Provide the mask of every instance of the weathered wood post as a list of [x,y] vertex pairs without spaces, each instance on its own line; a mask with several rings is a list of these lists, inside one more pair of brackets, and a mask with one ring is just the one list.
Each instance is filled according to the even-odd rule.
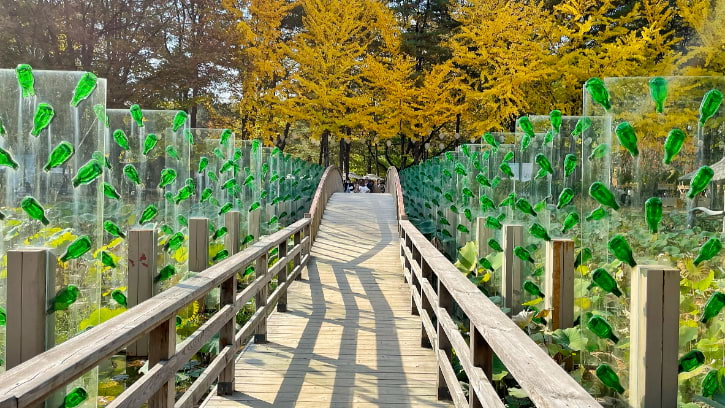
[[[294,267],[301,265],[301,261],[304,248],[300,248],[300,251],[297,252],[294,257]],[[294,235],[293,239],[294,241],[294,246],[300,245],[302,241],[302,231],[297,231]],[[302,276],[301,269],[300,272],[295,276],[295,280],[301,280]]]
[[248,213],[247,235],[252,235],[254,238],[254,242],[260,238],[260,221],[261,211],[262,210],[258,209]]
[[240,225],[241,215],[239,211],[231,211],[225,214],[225,226],[228,232],[224,238],[224,248],[228,251],[230,256],[235,254],[240,251],[241,234],[240,233]]
[[[452,346],[439,318],[437,324],[437,347],[434,349],[437,350],[437,360],[446,358],[450,361],[452,354]],[[445,310],[450,314],[453,304],[453,300],[451,295],[447,288],[438,280],[438,307]],[[445,376],[440,361],[438,361],[437,394],[439,400],[446,399],[452,399],[445,380]]]
[[[224,368],[220,374],[218,380],[218,395],[229,395],[233,394],[234,390],[235,375],[234,371],[235,365],[235,359],[231,359]],[[235,273],[221,284],[220,291],[220,309],[226,307],[233,307],[237,292],[236,290],[237,286],[236,273]],[[235,343],[235,328],[236,320],[233,316],[232,319],[225,323],[219,332],[220,340],[220,351],[227,347],[234,347]],[[237,249],[239,243],[237,238]]]
[[[157,254],[157,241],[155,229],[131,229],[128,234],[128,296],[127,300],[129,308],[133,307],[152,297],[155,293],[154,280],[157,274],[157,268],[156,264]],[[145,357],[149,355],[149,336],[143,336],[136,342],[127,347],[127,356],[132,357]]]
[[504,306],[510,310],[508,315],[514,315],[518,313],[522,310],[521,301],[522,280],[521,282],[522,260],[515,256],[514,249],[517,246],[521,246],[523,242],[523,225],[503,225],[502,245],[504,252],[502,267],[502,294]]
[[[469,340],[472,363],[475,367],[480,367],[488,379],[490,380],[492,376],[493,352],[488,344],[478,329],[471,322],[469,333]],[[483,407],[482,403],[478,398],[476,394],[473,390],[469,390],[469,408],[476,408]]]
[[568,328],[573,326],[574,318],[574,241],[570,239],[554,239],[546,242],[545,275],[545,304],[544,308],[551,311],[550,325],[552,330]]
[[489,239],[493,238],[493,234],[491,229],[486,227],[486,217],[477,217],[476,222],[476,238],[478,253],[478,260],[490,254],[493,251],[489,248],[488,243]]
[[[285,265],[281,268],[278,274],[277,281],[278,286],[282,285],[286,282],[288,278],[289,260],[286,260],[288,250],[287,239],[279,244],[278,249],[278,256],[280,260],[284,260]],[[287,291],[285,290],[280,296],[277,305],[277,312],[287,312]]]
[[209,222],[207,218],[197,217],[193,217],[189,219],[189,241],[188,245],[189,261],[189,271],[196,272],[200,272],[208,268],[209,262],[208,256],[209,248],[209,230],[208,228]]
[[8,250],[7,255],[7,278],[6,369],[10,369],[42,353],[54,345],[54,332],[53,319],[46,319],[50,302],[54,296],[56,259],[49,249],[43,248],[29,248],[17,250]]
[[[175,316],[170,319],[165,321],[150,332],[148,360],[149,368],[151,368],[163,360],[167,360],[175,354],[176,338]],[[172,377],[164,382],[156,393],[152,397],[149,401],[149,408],[171,408],[174,406],[175,390],[175,378]]]
[[[258,344],[267,342],[267,317],[261,318],[254,335],[254,342]],[[259,290],[255,296],[255,306],[257,310],[267,305],[269,284],[264,284]],[[266,275],[268,270],[267,255],[266,252],[256,260],[255,267],[255,273],[256,277],[260,277]]]
[[[422,289],[423,282],[420,282],[421,286],[420,295],[421,293],[421,298],[422,308],[426,311],[429,318],[434,315],[433,308],[428,298],[424,293]],[[433,273],[431,268],[425,259],[421,258],[421,279],[431,282],[431,280]],[[424,323],[421,320],[421,346],[427,348],[432,348],[432,344],[429,337]]]
[[678,269],[667,266],[641,265],[634,269],[631,281],[630,349],[629,402],[633,408],[672,407],[677,406],[678,380],[679,285],[680,277]]

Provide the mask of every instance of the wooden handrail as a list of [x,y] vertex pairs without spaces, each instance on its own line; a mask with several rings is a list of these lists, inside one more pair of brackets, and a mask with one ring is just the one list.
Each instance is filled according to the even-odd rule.
[[396,167],[392,166],[388,168],[386,176],[386,192],[394,195],[396,208],[397,216],[399,220],[404,220],[408,219],[405,211],[405,207],[403,199],[403,194],[402,187],[400,181],[399,174]]
[[[458,407],[504,407],[490,381],[493,354],[499,358],[537,407],[600,407],[596,400],[585,390],[523,331],[434,247],[414,225],[406,220],[400,220],[402,258],[406,279],[411,287],[413,304],[422,320],[423,344],[435,345],[438,355],[439,377],[443,378],[445,384],[439,384],[439,392],[444,388]],[[451,351],[455,352],[470,382],[469,401],[465,397],[458,381],[452,370]],[[468,343],[464,338],[451,316],[454,302],[470,322]]]
[[304,216],[311,218],[311,235],[313,242],[316,237],[328,199],[336,192],[343,192],[342,177],[339,169],[335,166],[328,166],[322,176],[310,207],[310,212]]

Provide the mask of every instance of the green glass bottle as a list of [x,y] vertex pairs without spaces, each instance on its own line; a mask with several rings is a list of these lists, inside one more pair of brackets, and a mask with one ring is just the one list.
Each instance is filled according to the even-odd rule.
[[520,259],[531,263],[535,263],[535,261],[529,252],[529,251],[524,248],[520,246],[516,246],[514,249],[514,255],[518,257]]
[[499,144],[491,133],[487,132],[483,134],[483,137],[485,142],[492,146],[495,149],[499,148]]
[[509,162],[513,160],[515,156],[514,157],[514,152],[510,151],[503,156],[502,162]]
[[698,170],[694,177],[692,179],[690,183],[690,189],[687,196],[688,198],[693,199],[707,188],[714,175],[714,171],[708,166],[701,166]]
[[184,129],[183,133],[186,141],[189,146],[193,146],[195,143],[194,136],[190,129]]
[[533,138],[535,137],[533,126],[528,116],[523,116],[519,118],[518,124],[521,129],[528,137]]
[[701,102],[700,108],[700,112],[699,123],[703,125],[712,117],[716,114],[723,100],[723,96],[722,92],[717,89],[712,89],[705,94]]
[[200,202],[204,202],[208,200],[213,194],[213,190],[209,188],[205,188],[202,192],[201,195]]
[[109,123],[109,119],[106,113],[106,109],[104,105],[100,104],[97,104],[93,106],[93,110],[96,117],[99,122],[100,123],[104,124],[105,127],[108,128],[110,124]]
[[155,218],[158,214],[158,208],[153,204],[149,204],[143,211],[139,219],[139,225],[143,225],[149,222]]
[[473,193],[469,188],[465,187],[463,187],[463,189],[461,191],[463,196],[469,198],[473,198]]
[[[281,180],[281,176],[278,174],[273,174],[273,175],[270,180],[270,183],[274,183],[279,181]],[[254,176],[250,176],[247,178],[252,177]],[[245,181],[245,186],[246,184],[246,179]],[[254,178],[250,179],[253,180],[253,179]]]
[[214,263],[218,262],[225,259],[229,257],[229,253],[226,249],[222,249],[213,256],[212,261]]
[[137,127],[142,128],[144,127],[144,116],[140,106],[138,104],[135,104],[131,105],[129,110],[131,116],[135,123],[136,123]]
[[188,118],[188,113],[182,110],[181,110],[176,113],[176,114],[173,121],[173,131],[175,132],[179,130],[180,128],[184,126]]
[[74,259],[78,259],[91,250],[92,246],[92,242],[90,236],[84,235],[74,240],[67,248],[65,252],[60,259],[63,262]]
[[645,216],[649,231],[654,234],[658,232],[658,227],[660,222],[662,218],[662,202],[660,198],[656,197],[650,197],[645,203]]
[[559,110],[554,109],[550,113],[550,120],[551,128],[552,128],[554,132],[559,133],[560,131],[561,126],[562,122],[562,112]]
[[498,166],[502,173],[503,173],[508,176],[508,177],[513,178],[515,177],[513,172],[510,166],[506,163],[502,163]]
[[534,211],[539,212],[546,210],[547,208],[548,203],[547,202],[550,197],[548,196],[547,196],[536,204],[535,206],[534,204]]
[[174,232],[172,228],[168,225],[165,224],[160,227],[160,231],[161,231],[163,235],[172,235]]
[[558,198],[557,209],[560,209],[567,205],[572,201],[575,196],[575,192],[572,189],[567,187],[563,189]]
[[703,353],[697,349],[693,349],[681,357],[678,362],[678,373],[686,372],[690,372],[694,370],[700,366],[705,363],[705,357]]
[[175,275],[177,271],[173,265],[170,264],[165,266],[159,271],[159,273],[155,279],[156,282],[165,281],[170,279]]
[[606,143],[602,143],[597,146],[591,153],[587,158],[591,161],[601,159],[605,157],[609,151],[609,147]]
[[[458,208],[454,205],[451,205],[449,208],[452,213],[456,214],[460,213],[459,212]],[[273,201],[273,205],[278,203],[280,201],[274,200]],[[280,198],[279,196],[278,198]]]
[[470,232],[468,228],[465,226],[461,224],[458,224],[457,229],[456,227],[457,231],[458,231],[462,233],[468,233]]
[[579,214],[574,212],[570,212],[563,221],[561,233],[563,234],[567,232],[579,224],[580,220],[580,218]]
[[115,237],[124,238],[126,238],[126,235],[118,225],[112,221],[108,220],[105,220],[103,226],[104,230],[109,234]]
[[621,384],[618,376],[611,367],[607,364],[600,364],[595,371],[597,378],[608,387],[614,390],[620,394],[623,394],[625,391]]
[[520,142],[521,148],[522,149],[520,149],[522,153],[526,151],[530,146],[533,140],[533,137],[528,134],[524,134]]
[[30,218],[41,222],[42,224],[47,225],[49,224],[49,220],[46,218],[44,209],[41,205],[34,197],[30,196],[26,196],[21,202],[21,208],[28,214]]
[[664,113],[664,107],[665,101],[667,97],[667,80],[662,77],[654,77],[648,81],[650,95],[655,103],[655,108],[656,112],[660,113]]
[[[230,170],[235,168],[235,162],[232,160],[226,160],[222,165],[219,171],[220,173],[224,173]],[[253,176],[248,176],[251,177]]]
[[718,315],[725,305],[725,295],[721,292],[714,292],[710,297],[706,303],[701,317],[700,322],[707,324],[711,319]]
[[516,208],[523,213],[526,214],[536,217],[537,215],[530,203],[524,198],[520,198],[516,201],[515,206]]
[[623,294],[619,289],[616,280],[603,268],[597,268],[592,274],[592,282],[588,288],[589,289],[595,286],[600,287],[604,292],[611,293],[619,298]]
[[567,177],[571,175],[575,171],[577,164],[577,157],[573,154],[567,154],[564,159],[564,169],[565,177]]
[[492,188],[496,188],[500,183],[502,180],[499,176],[495,176],[491,181],[491,186]]
[[503,249],[498,241],[494,238],[490,238],[487,242],[488,246],[493,250],[497,252],[503,252]]
[[233,209],[233,205],[231,202],[227,202],[221,207],[218,213],[218,215],[222,215],[232,210]]
[[607,213],[605,209],[600,206],[588,214],[585,219],[587,221],[593,221],[600,220],[606,217]]
[[575,257],[574,267],[577,268],[580,266],[585,264],[591,260],[593,256],[592,250],[587,247],[583,247],[577,254],[576,259]]
[[77,286],[73,285],[68,285],[56,293],[56,296],[53,298],[52,303],[51,311],[55,311],[66,310],[74,303],[75,303],[80,295],[80,291]]
[[587,322],[587,327],[595,334],[599,337],[605,339],[610,339],[614,344],[618,343],[619,339],[615,334],[610,324],[602,317],[597,315],[593,315]]
[[516,197],[515,193],[510,193],[506,198],[499,203],[499,207],[510,206],[514,206],[516,201]]
[[85,72],[81,77],[78,82],[75,89],[71,102],[70,101],[71,106],[77,107],[80,102],[88,98],[96,88],[97,84],[97,76],[90,72]]
[[554,131],[550,129],[545,133],[544,138],[544,144],[550,144],[553,142],[555,135]]
[[79,168],[76,174],[72,180],[73,187],[77,187],[81,185],[89,184],[98,178],[103,173],[103,169],[101,164],[95,159],[91,159],[85,164]]
[[237,180],[234,178],[230,178],[223,183],[221,187],[224,190],[234,189],[237,185]]
[[113,132],[112,136],[117,145],[124,150],[128,150],[130,149],[129,142],[128,138],[125,132],[121,129],[118,129]]
[[37,107],[34,115],[33,124],[33,128],[31,131],[31,135],[35,136],[39,136],[41,132],[47,128],[50,124],[55,116],[55,112],[52,106],[46,103],[40,103]]
[[541,225],[537,223],[533,223],[530,227],[529,229],[529,233],[533,236],[540,239],[547,241],[550,241],[551,239],[546,229]]
[[702,388],[702,392],[703,396],[707,398],[713,396],[714,394],[720,387],[717,370],[710,370],[706,376],[703,379],[701,384]]
[[175,181],[177,177],[177,173],[176,170],[169,168],[164,168],[161,172],[159,185],[157,186],[160,188],[164,188],[164,187],[169,185]]
[[184,187],[179,190],[174,198],[174,200],[177,205],[179,204],[185,200],[189,199],[194,193],[194,188],[192,185],[186,184]]
[[268,222],[266,223],[270,226],[272,226],[278,223],[279,221],[279,217],[277,216],[272,216]]
[[225,129],[221,132],[220,137],[220,144],[222,145],[226,145],[231,137],[233,133],[231,129]]
[[5,127],[4,123],[2,119],[2,117],[0,117],[0,136],[4,136],[7,132],[6,128]]
[[533,282],[529,280],[526,280],[523,284],[523,289],[528,293],[535,297],[542,298],[546,297],[545,296],[544,294],[537,285]]
[[491,263],[486,257],[479,259],[478,264],[480,267],[486,270],[494,271],[493,265]]
[[200,159],[198,167],[198,173],[200,174],[204,172],[204,171],[207,167],[209,163],[209,161],[208,157],[204,156],[203,155]]
[[180,160],[180,158],[177,150],[174,146],[170,145],[166,147],[165,151],[168,156],[176,160]]
[[212,239],[213,241],[218,239],[222,237],[227,234],[228,230],[227,227],[222,227],[213,232]]
[[112,256],[106,251],[101,251],[100,256],[101,254],[101,261],[104,266],[112,268],[116,268],[117,266],[116,262],[114,261]]
[[479,199],[481,206],[482,211],[493,210],[497,209],[496,208],[495,203],[487,196],[486,195],[482,195]]
[[177,232],[168,239],[164,246],[164,250],[168,252],[172,252],[177,250],[181,247],[185,240],[183,233]]
[[243,246],[248,244],[254,241],[254,236],[250,234],[246,236],[245,237],[242,241],[241,245]]
[[6,326],[7,322],[7,315],[5,309],[4,310],[1,306],[0,309],[0,327],[2,327]]
[[637,145],[637,137],[634,129],[629,122],[622,122],[616,127],[615,132],[620,143],[624,148],[628,150],[632,157],[638,156],[639,152]]
[[144,141],[143,155],[147,156],[155,146],[156,146],[158,142],[158,138],[157,134],[149,133],[146,137]]
[[132,164],[127,164],[123,169],[124,174],[129,180],[138,185],[142,184],[141,183],[140,177],[134,165]]
[[261,206],[261,204],[257,201],[256,201],[252,203],[252,204],[249,208],[248,212],[250,212],[250,213],[260,208]]
[[699,251],[698,255],[694,261],[694,265],[697,266],[703,262],[707,261],[715,257],[722,249],[722,243],[720,239],[714,237],[709,239],[706,243],[702,245]]
[[0,166],[8,167],[13,169],[17,169],[20,165],[15,161],[10,152],[0,147]]
[[188,227],[188,219],[182,215],[178,215],[177,218],[177,222],[181,225],[187,227]]
[[76,387],[69,393],[65,396],[62,408],[73,408],[77,407],[81,404],[88,399],[88,394],[86,390],[82,387]]
[[619,260],[627,264],[632,267],[635,267],[637,264],[633,256],[633,253],[631,247],[626,239],[621,235],[615,235],[608,243],[608,248],[611,253]]
[[554,171],[553,167],[550,162],[546,156],[540,153],[535,156],[535,163],[537,163],[541,168],[543,170],[550,174],[554,175]]
[[607,111],[611,110],[611,105],[609,99],[609,95],[604,83],[601,79],[596,77],[592,77],[585,82],[585,88],[594,102],[600,105]]
[[225,158],[223,152],[217,147],[215,148],[214,148],[212,152],[214,155],[216,157],[221,160],[224,160]]
[[26,64],[19,64],[16,68],[16,78],[19,86],[21,90],[22,96],[24,98],[35,96],[34,84],[35,80],[33,74],[31,65]]
[[444,194],[444,198],[450,202],[452,202],[454,201],[453,194],[451,192],[447,192]]
[[256,139],[252,141],[251,148],[251,153],[256,153],[258,152],[260,147],[261,147],[261,141],[257,139]]
[[126,307],[128,306],[127,301],[126,295],[120,289],[116,289],[112,291],[111,296],[120,306]]
[[467,175],[467,173],[464,167],[461,163],[456,163],[455,167],[454,165],[454,170],[458,175],[465,176]]
[[486,223],[485,224],[487,228],[500,230],[502,229],[502,225],[498,219],[494,217],[490,216],[489,215],[486,219]]
[[592,125],[591,119],[587,117],[583,117],[579,119],[575,125],[575,127],[571,133],[571,135],[576,137],[579,136],[583,135]]
[[678,155],[682,148],[685,140],[686,136],[685,132],[680,129],[675,128],[669,131],[667,138],[665,139],[664,152],[663,164],[670,164],[673,159]]
[[601,182],[593,182],[589,189],[589,195],[593,198],[600,204],[611,208],[615,210],[619,210],[619,206],[616,201],[614,194]]

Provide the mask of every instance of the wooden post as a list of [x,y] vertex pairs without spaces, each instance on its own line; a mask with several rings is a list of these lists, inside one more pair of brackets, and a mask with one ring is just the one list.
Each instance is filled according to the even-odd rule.
[[[433,308],[428,298],[424,293],[422,289],[423,282],[420,282],[421,288],[420,286],[421,304],[422,308],[426,311],[429,317],[433,317]],[[421,279],[431,282],[432,270],[425,259],[421,259]],[[429,337],[424,325],[421,321],[421,347],[432,348],[432,344]]]
[[[155,229],[131,229],[128,234],[128,296],[127,300],[129,308],[133,307],[152,297],[156,291],[154,287],[154,280],[157,274],[156,262],[157,256],[157,241]],[[143,336],[137,341],[127,347],[127,356],[132,357],[145,357],[149,355],[149,336]]]
[[[229,395],[233,394],[235,377],[234,373],[235,363],[235,359],[232,359],[223,369],[219,376],[218,383],[218,395]],[[223,282],[220,288],[220,309],[227,305],[233,305],[237,294],[236,290],[237,286],[236,277],[236,273]],[[234,347],[235,341],[235,328],[236,320],[233,316],[232,319],[225,324],[220,331],[220,350],[224,349],[227,345]],[[237,246],[239,241],[237,239]]]
[[[437,321],[437,345],[436,350],[440,350],[444,352],[447,357],[450,361],[452,355],[451,350],[451,344],[446,334],[445,330],[442,326],[440,320]],[[445,310],[450,313],[453,303],[452,296],[445,286],[438,280],[438,307]],[[440,362],[438,362],[437,391],[438,400],[447,399],[451,399],[450,391],[448,389]]]
[[253,236],[255,241],[260,238],[260,219],[261,209],[258,209],[249,213],[248,214],[248,223],[247,234]]
[[486,217],[477,217],[476,222],[476,239],[478,251],[478,260],[486,256],[492,252],[488,245],[488,240],[494,237],[491,229],[486,227]]
[[[267,342],[267,319],[265,318],[261,319],[255,332],[254,338],[254,342],[258,344]],[[255,296],[255,305],[258,311],[262,307],[267,305],[269,284],[267,283],[261,287]],[[268,270],[267,258],[267,254],[263,254],[256,260],[255,269],[255,275],[258,277],[266,275]]]
[[46,318],[51,299],[55,296],[55,278],[56,258],[47,248],[28,248],[17,250],[8,250],[7,255],[7,306],[6,314],[7,318],[6,335],[6,369],[10,369],[42,353],[54,345],[54,318]]
[[666,266],[641,265],[634,269],[631,281],[630,350],[629,393],[629,403],[633,408],[672,407],[677,405],[678,381],[678,336],[679,314],[679,287],[680,275],[677,269]]
[[551,311],[550,325],[552,330],[568,328],[573,327],[574,317],[574,241],[569,239],[554,239],[546,243],[545,274],[545,309]]
[[[288,260],[285,260],[285,265],[283,266],[278,274],[277,281],[278,286],[282,285],[287,281],[288,267]],[[277,312],[287,312],[287,291],[285,290],[280,296],[277,305]],[[286,257],[288,252],[287,247],[287,239],[279,244],[278,251],[280,260]]]
[[520,300],[521,296],[522,283],[521,279],[522,261],[514,255],[514,248],[523,244],[523,225],[503,225],[502,245],[504,250],[504,254],[502,266],[502,294],[504,306],[509,309],[509,315],[514,315],[520,312],[522,308]]
[[209,262],[208,256],[209,246],[209,239],[208,218],[193,217],[189,219],[189,263],[188,261],[189,271],[196,272],[201,272],[208,268]]
[[[471,323],[469,333],[470,341],[470,348],[472,363],[475,367],[480,367],[490,382],[492,375],[493,353],[489,345],[483,337],[478,329]],[[476,408],[483,407],[482,403],[478,399],[473,389],[469,389],[469,408]]]
[[[162,361],[167,360],[175,353],[176,340],[175,321],[175,317],[165,321],[155,328],[150,332],[149,351],[149,368],[150,368]],[[168,379],[152,397],[149,401],[149,408],[170,408],[174,406],[175,392],[175,376]]]
[[[301,265],[302,253],[303,248],[299,251],[298,251],[294,257],[294,267]],[[302,240],[302,231],[297,231],[294,235],[294,243],[295,247],[301,244]],[[301,271],[296,275],[295,280],[300,280],[302,279],[302,275]]]
[[230,256],[235,254],[240,251],[241,234],[240,233],[240,223],[241,215],[239,211],[230,211],[225,214],[225,226],[228,231],[224,239],[224,248],[228,251]]

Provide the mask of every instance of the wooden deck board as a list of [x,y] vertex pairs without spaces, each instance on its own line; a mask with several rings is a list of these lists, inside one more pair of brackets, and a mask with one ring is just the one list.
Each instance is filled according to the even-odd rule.
[[399,256],[397,225],[393,197],[385,194],[337,194],[329,201],[303,280],[291,284],[288,296],[288,313],[272,313],[267,323],[269,343],[263,344],[250,344],[237,363],[235,373],[235,395],[212,397],[206,405],[210,408],[263,407],[450,407],[450,402],[437,400],[436,384],[437,370],[434,351],[420,347],[421,320],[410,313],[409,287],[403,280]]

